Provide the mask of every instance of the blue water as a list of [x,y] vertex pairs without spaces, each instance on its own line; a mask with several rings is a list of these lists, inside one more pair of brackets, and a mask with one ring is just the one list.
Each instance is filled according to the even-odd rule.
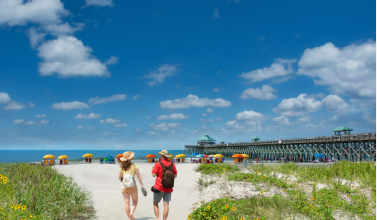
[[[75,150],[0,150],[0,163],[12,163],[35,162],[40,162],[43,158],[44,155],[51,154],[57,158],[61,155],[67,155],[69,161],[75,161],[79,162],[84,161],[83,155],[89,153],[93,154],[95,160],[96,159],[107,156],[109,155],[113,157],[124,152],[125,151],[119,150]],[[155,154],[158,158],[157,150],[132,150],[135,154],[134,158],[144,160],[145,156],[149,154]],[[168,150],[168,152],[174,155],[183,154],[183,150]],[[186,155],[187,157],[191,157],[193,155]]]

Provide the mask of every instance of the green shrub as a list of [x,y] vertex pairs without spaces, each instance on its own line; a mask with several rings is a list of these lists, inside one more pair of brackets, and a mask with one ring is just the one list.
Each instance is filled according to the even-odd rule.
[[[8,179],[7,183],[0,182],[0,208],[0,219],[19,219],[18,216],[36,216],[40,219],[74,219],[85,218],[94,216],[94,210],[89,201],[90,197],[89,193],[83,190],[70,178],[58,173],[55,169],[38,165],[24,164],[0,164],[0,174]],[[26,206],[25,212],[11,208],[11,204],[16,205]]]

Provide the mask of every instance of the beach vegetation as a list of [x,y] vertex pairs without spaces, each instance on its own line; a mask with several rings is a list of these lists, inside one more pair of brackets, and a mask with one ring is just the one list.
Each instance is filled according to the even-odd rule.
[[[223,198],[203,203],[191,213],[192,219],[207,219],[200,217],[200,213],[208,206],[212,208],[218,207],[212,211],[206,210],[207,216],[213,217],[208,219],[224,219],[224,215],[231,219],[321,219],[352,219],[357,218],[370,220],[375,219],[376,205],[376,164],[371,162],[352,163],[347,161],[343,161],[329,166],[300,166],[289,163],[275,166],[257,165],[252,166],[241,172],[233,172],[222,176],[228,181],[232,181],[232,185],[239,183],[251,182],[260,191],[247,199]],[[261,186],[267,193],[273,186],[275,194],[264,194]],[[219,203],[221,203],[220,207],[215,206]]]
[[231,164],[202,164],[196,168],[196,172],[198,172],[206,175],[215,174],[222,174],[232,172],[240,171],[240,168]]
[[90,194],[86,191],[82,189],[70,178],[58,173],[54,168],[31,164],[0,164],[0,175],[7,178],[7,183],[0,182],[0,219],[80,219],[84,219],[93,217],[95,213],[90,201]]

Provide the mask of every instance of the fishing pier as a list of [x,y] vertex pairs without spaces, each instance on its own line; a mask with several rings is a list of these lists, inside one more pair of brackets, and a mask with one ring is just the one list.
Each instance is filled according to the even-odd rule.
[[[211,155],[209,154],[222,154],[225,156],[231,156],[235,154],[246,154],[253,158],[269,159],[278,160],[283,157],[292,157],[293,160],[297,162],[299,158],[306,162],[312,161],[314,158],[314,154],[322,154],[327,158],[334,158],[338,160],[363,161],[372,161],[376,159],[376,133],[370,133],[350,134],[351,128],[345,127],[338,127],[332,131],[336,134],[332,136],[326,136],[306,138],[285,139],[265,141],[259,141],[260,139],[256,137],[250,142],[226,143],[223,141],[219,144],[215,144],[215,139],[211,138],[207,135],[197,140],[197,145],[185,145],[185,153],[190,154],[194,153]],[[340,133],[344,131],[344,135]]]

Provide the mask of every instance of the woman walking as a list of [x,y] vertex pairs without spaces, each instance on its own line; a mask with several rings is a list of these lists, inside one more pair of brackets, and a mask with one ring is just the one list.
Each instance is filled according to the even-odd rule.
[[[123,157],[120,158],[121,163],[120,161],[119,178],[122,183],[121,187],[121,191],[124,198],[125,204],[125,210],[129,219],[134,220],[136,219],[133,215],[135,211],[138,201],[138,190],[136,184],[135,177],[135,173],[142,187],[145,189],[144,185],[143,185],[142,181],[137,165],[131,162],[134,156],[134,153],[130,151],[123,153]],[[132,199],[132,205],[130,210],[130,208],[130,196]]]

